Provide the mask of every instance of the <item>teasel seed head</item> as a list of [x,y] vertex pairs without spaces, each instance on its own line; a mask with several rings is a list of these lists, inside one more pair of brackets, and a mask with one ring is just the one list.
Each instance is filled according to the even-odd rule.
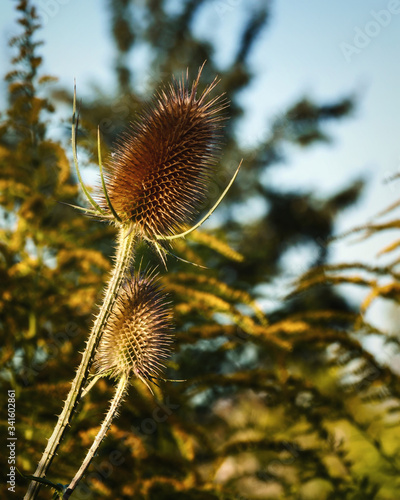
[[118,379],[124,374],[129,377],[136,376],[147,384],[147,380],[151,380],[158,377],[163,367],[163,360],[169,357],[172,340],[171,332],[172,314],[171,308],[166,295],[159,285],[157,274],[153,272],[148,272],[136,275],[125,281],[119,292],[116,303],[111,313],[99,344],[94,363],[98,374],[104,374]]
[[[221,95],[210,99],[210,93],[218,83],[216,79],[197,97],[197,91],[203,66],[190,88],[187,75],[158,92],[155,99],[130,127],[128,131],[117,142],[114,154],[105,165],[105,176],[108,195],[115,212],[123,223],[130,221],[139,233],[149,240],[172,235],[178,232],[197,215],[200,207],[206,196],[209,181],[218,158],[220,139],[220,129],[225,118],[220,112],[228,105]],[[98,197],[100,205],[108,215],[112,217],[103,193],[99,193]]]

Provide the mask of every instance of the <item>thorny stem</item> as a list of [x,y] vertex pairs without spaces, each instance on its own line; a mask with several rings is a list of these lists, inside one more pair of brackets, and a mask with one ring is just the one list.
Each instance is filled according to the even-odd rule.
[[[83,386],[87,380],[92,361],[102,333],[116,300],[119,289],[133,257],[136,231],[134,230],[133,223],[122,223],[120,218],[113,208],[107,193],[102,170],[100,140],[100,134],[98,134],[99,165],[103,189],[107,203],[115,221],[119,228],[118,244],[114,270],[109,281],[104,300],[94,324],[70,390],[61,413],[34,475],[37,478],[44,478],[49,468],[66,431],[81,396]],[[65,499],[69,497],[89,465],[91,460],[110,424],[113,416],[126,389],[127,381],[126,377],[121,377],[116,394],[102,427],[85,460],[64,496]],[[93,199],[84,185],[81,177],[78,163],[76,138],[78,129],[78,114],[76,108],[76,88],[74,84],[74,92],[72,126],[72,146],[74,162],[79,182],[85,194],[93,209],[83,209],[86,213],[94,215],[106,215],[104,211]],[[170,240],[188,235],[197,228],[210,216],[220,203],[236,178],[242,162],[241,161],[231,181],[214,206],[195,226],[180,234],[169,236],[157,236],[153,242],[163,261],[163,255],[159,245],[156,240]],[[23,500],[32,500],[36,498],[41,485],[37,480],[32,480]],[[84,394],[94,385],[90,383],[85,389]]]
[[[126,270],[130,266],[133,255],[135,240],[135,232],[129,223],[128,225],[121,226],[118,238],[118,244],[114,267],[105,295],[103,303],[95,321],[84,351],[80,365],[78,368],[69,393],[52,435],[48,441],[46,448],[34,474],[37,477],[45,477],[46,473],[49,468],[56,453],[58,447],[70,422],[89,372],[92,360],[100,338],[103,329],[106,324],[116,299],[118,291],[124,278]],[[23,500],[32,500],[36,498],[41,486],[38,482],[32,481],[26,494]]]
[[123,374],[120,379],[116,388],[114,396],[110,403],[110,407],[92,445],[87,454],[80,468],[64,493],[63,500],[68,500],[85,473],[98,449],[108,430],[114,417],[115,417],[119,406],[122,401],[128,386],[129,380],[126,374]]

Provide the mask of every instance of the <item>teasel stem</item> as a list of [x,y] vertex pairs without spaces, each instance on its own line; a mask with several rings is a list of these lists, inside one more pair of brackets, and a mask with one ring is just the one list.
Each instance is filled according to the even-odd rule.
[[[94,354],[98,344],[102,331],[106,324],[116,299],[118,291],[124,278],[127,270],[130,266],[132,261],[135,242],[135,232],[129,223],[120,227],[115,265],[105,295],[103,303],[95,321],[84,351],[81,362],[78,368],[69,393],[52,435],[48,441],[46,448],[34,474],[37,477],[44,477],[52,462],[58,448],[62,440],[67,427],[70,423],[74,411],[80,398],[83,386],[87,379]],[[41,484],[33,480],[23,500],[28,500],[35,499],[39,491]]]
[[[225,195],[233,180],[215,205],[203,219],[191,229],[179,233],[179,228],[183,227],[196,215],[201,201],[205,199],[207,192],[207,183],[216,164],[216,154],[219,147],[219,130],[223,119],[218,113],[226,108],[227,103],[219,97],[207,100],[210,93],[218,83],[215,79],[198,98],[196,92],[204,63],[190,89],[187,77],[159,93],[154,109],[142,115],[142,121],[134,126],[130,134],[124,136],[115,157],[110,161],[104,180],[100,148],[100,134],[98,134],[99,165],[103,193],[97,193],[98,204],[83,184],[78,164],[76,140],[79,122],[76,103],[76,89],[74,85],[74,95],[72,129],[72,144],[73,156],[79,182],[92,208],[75,207],[87,214],[112,223],[119,229],[118,244],[114,269],[105,293],[104,300],[94,324],[66,401],[35,473],[37,479],[44,478],[50,466],[81,396],[101,335],[105,329],[127,271],[130,267],[137,238],[143,238],[154,246],[164,263],[165,251],[159,242],[185,236],[198,227],[213,211]],[[41,484],[33,479],[23,500],[36,499]],[[139,377],[146,383],[146,372]],[[93,385],[89,384],[87,390]]]
[[123,373],[120,378],[117,385],[114,396],[110,403],[110,407],[96,436],[80,468],[64,493],[63,500],[69,499],[71,495],[84,475],[106,434],[115,416],[127,390],[129,383],[129,379],[126,373]]

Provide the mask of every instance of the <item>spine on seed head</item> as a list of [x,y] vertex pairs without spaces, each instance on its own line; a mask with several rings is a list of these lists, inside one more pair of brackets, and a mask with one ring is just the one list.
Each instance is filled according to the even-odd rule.
[[[177,233],[198,214],[199,209],[206,196],[208,184],[218,158],[222,123],[225,118],[220,112],[228,105],[221,95],[210,99],[210,94],[218,83],[216,79],[198,96],[198,87],[202,69],[200,68],[197,78],[190,87],[187,76],[175,81],[158,93],[156,98],[130,127],[128,131],[119,139],[113,156],[105,166],[107,189],[110,201],[116,212],[123,222],[132,222],[138,232],[148,239],[153,240],[159,236],[169,236]],[[98,197],[101,205],[109,213],[104,195],[100,193]]]
[[141,379],[147,386],[147,381],[158,377],[163,367],[163,361],[170,356],[172,340],[171,332],[172,326],[172,311],[166,295],[159,285],[157,274],[149,272],[136,275],[125,281],[120,290],[114,307],[100,341],[95,359],[95,366],[99,374],[103,373],[115,378],[119,378],[123,375],[129,378],[135,376]]
[[166,295],[159,285],[157,274],[153,272],[133,275],[123,283],[119,291],[116,302],[107,323],[100,341],[94,362],[98,375],[107,375],[119,380],[108,411],[94,440],[85,458],[63,496],[66,499],[70,497],[87,470],[110,426],[112,421],[117,415],[118,409],[128,389],[130,378],[135,376],[142,380],[151,390],[148,382],[158,377],[163,367],[163,362],[169,355],[172,341],[171,332],[172,311]]

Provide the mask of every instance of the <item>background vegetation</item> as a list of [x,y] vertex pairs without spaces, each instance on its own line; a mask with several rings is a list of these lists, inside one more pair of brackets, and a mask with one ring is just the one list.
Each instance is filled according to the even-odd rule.
[[[238,94],[253,82],[247,61],[262,31],[268,28],[269,5],[252,6],[239,34],[235,61],[223,70],[215,65],[212,45],[193,36],[193,18],[205,2],[186,0],[172,15],[163,0],[154,0],[134,6],[127,0],[108,1],[110,27],[115,43],[115,77],[119,87],[114,95],[102,92],[81,103],[80,153],[96,164],[96,128],[100,123],[105,156],[120,133],[161,83],[189,68],[192,77],[206,58],[203,85],[220,75],[219,87],[231,101],[221,164],[210,191],[209,206],[218,197],[242,156],[245,163],[238,179],[217,215],[219,226],[211,231],[197,231],[186,241],[175,242],[175,255],[208,268],[196,267],[170,257],[163,280],[173,299],[176,335],[175,352],[166,376],[186,381],[162,383],[154,398],[142,384],[136,382],[83,484],[72,498],[215,499],[283,498],[288,499],[396,499],[400,491],[399,378],[390,363],[366,349],[368,338],[380,337],[386,352],[395,355],[399,350],[399,338],[368,325],[364,313],[377,296],[398,303],[400,293],[397,250],[400,244],[394,231],[393,243],[382,250],[388,257],[384,265],[367,266],[353,261],[334,266],[329,264],[329,245],[337,215],[357,201],[363,186],[360,181],[324,200],[314,194],[274,190],[268,184],[271,166],[283,161],[288,143],[307,147],[328,139],[326,123],[346,118],[354,104],[347,99],[328,104],[303,99],[282,113],[255,149],[242,151],[235,139],[235,124],[243,112]],[[4,76],[8,83],[8,107],[2,111],[0,126],[0,278],[1,394],[11,387],[17,391],[18,466],[23,473],[33,473],[69,388],[113,257],[113,228],[88,219],[64,203],[82,204],[71,162],[68,125],[63,140],[51,138],[51,124],[71,103],[71,89],[59,90],[42,70],[39,23],[33,2],[15,1],[21,35],[11,40],[13,70]],[[95,436],[113,389],[105,379],[85,398],[47,478],[55,482],[68,483]],[[276,284],[286,274],[280,257],[300,243],[307,243],[316,250],[315,260],[305,267],[303,276],[267,316],[255,303],[263,284]],[[128,55],[135,45],[149,47],[151,73],[145,93],[137,89],[136,69],[127,64]],[[266,201],[268,209],[264,217],[239,222],[232,213],[255,197]],[[351,283],[371,291],[360,309],[351,305],[335,285]],[[363,237],[399,228],[399,222],[389,210],[383,222],[357,229]],[[29,482],[18,477],[18,497],[22,497]],[[144,259],[158,260],[144,247]],[[51,491],[42,488],[41,498],[51,498]],[[2,431],[6,432],[6,421],[2,415]],[[8,468],[2,455],[2,470]]]

